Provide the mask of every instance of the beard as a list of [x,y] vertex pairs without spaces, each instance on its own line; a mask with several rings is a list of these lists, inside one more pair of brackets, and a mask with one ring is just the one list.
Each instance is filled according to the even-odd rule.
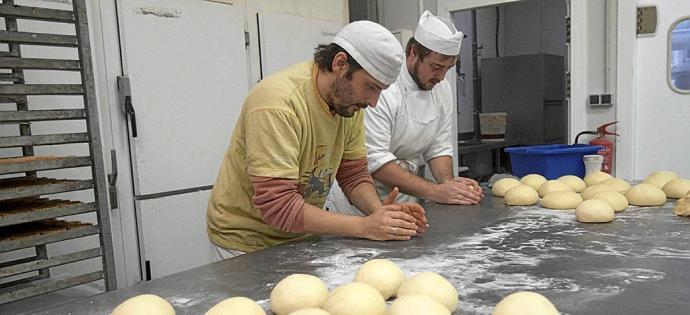
[[425,83],[421,82],[421,81],[418,75],[420,62],[418,59],[414,64],[412,68],[412,73],[411,71],[410,75],[420,90],[427,91],[431,90],[438,82],[435,83],[431,82],[425,84]]
[[356,103],[353,98],[353,87],[350,79],[337,77],[329,92],[329,97],[332,101],[332,104],[328,104],[331,111],[343,117],[348,118],[353,117],[358,109],[364,109],[369,105],[362,103]]

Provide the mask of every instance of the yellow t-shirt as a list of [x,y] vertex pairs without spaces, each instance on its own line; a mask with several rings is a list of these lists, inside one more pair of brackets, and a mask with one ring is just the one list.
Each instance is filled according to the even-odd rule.
[[260,211],[253,206],[252,199],[254,192],[249,176],[271,177],[298,180],[298,190],[307,203],[322,208],[342,159],[366,159],[366,152],[362,112],[357,112],[351,119],[330,113],[327,105],[319,95],[316,85],[317,67],[312,61],[297,64],[266,78],[253,88],[244,103],[210,198],[207,210],[207,231],[211,241],[221,247],[242,251],[253,251],[299,238],[306,234],[283,232],[263,222]]

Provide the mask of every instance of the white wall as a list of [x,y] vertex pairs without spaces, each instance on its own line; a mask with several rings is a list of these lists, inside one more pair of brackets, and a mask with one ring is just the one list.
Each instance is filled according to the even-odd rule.
[[[587,84],[588,94],[602,94],[611,91],[606,91],[607,84],[606,77],[606,47],[606,1],[586,1],[588,18],[587,31]],[[593,106],[587,105],[586,108],[588,130],[594,130],[601,125],[616,120],[616,109],[617,105],[611,106]],[[582,138],[587,139],[591,137]]]
[[389,0],[381,0],[378,8],[379,16],[379,23],[387,28],[391,30],[402,29],[414,30],[416,26],[419,17],[418,2],[414,0],[405,0],[401,1]]
[[256,18],[256,14],[260,12],[280,13],[333,22],[337,22],[344,26],[348,23],[349,19],[348,0],[238,0],[234,1],[235,5],[245,6],[246,12],[246,29],[250,35],[249,58],[250,80],[250,86],[252,86],[261,79],[259,66],[258,33]]
[[[379,23],[391,30],[404,29],[415,30],[420,15],[419,8],[419,0],[378,0]],[[428,10],[432,13],[436,13],[436,0],[423,0],[423,9]]]

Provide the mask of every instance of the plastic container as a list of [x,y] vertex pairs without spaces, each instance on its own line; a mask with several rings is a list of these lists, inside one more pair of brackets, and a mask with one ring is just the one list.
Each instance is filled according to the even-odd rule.
[[505,150],[510,156],[513,173],[513,175],[520,177],[533,173],[542,175],[548,179],[555,179],[564,175],[574,175],[582,178],[585,174],[585,169],[583,161],[584,155],[596,154],[602,147],[582,144],[569,145],[561,144],[556,144],[552,145],[547,145],[505,148]]

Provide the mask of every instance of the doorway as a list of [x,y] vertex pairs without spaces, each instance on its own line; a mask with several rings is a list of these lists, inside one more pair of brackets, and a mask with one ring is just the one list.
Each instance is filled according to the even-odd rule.
[[[527,0],[523,1],[488,1],[486,6],[467,7],[456,10],[453,1],[445,1],[452,19],[458,29],[466,34],[456,71],[458,147],[461,165],[469,168],[469,177],[484,178],[492,174],[510,171],[506,157],[501,158],[501,149],[507,146],[532,145],[554,143],[568,143],[568,106],[566,86],[566,76],[568,65],[567,21],[568,7],[567,1]],[[494,113],[506,113],[505,136],[490,140],[486,133],[483,138],[479,116],[489,116]],[[465,148],[491,141],[492,145],[485,150]]]

